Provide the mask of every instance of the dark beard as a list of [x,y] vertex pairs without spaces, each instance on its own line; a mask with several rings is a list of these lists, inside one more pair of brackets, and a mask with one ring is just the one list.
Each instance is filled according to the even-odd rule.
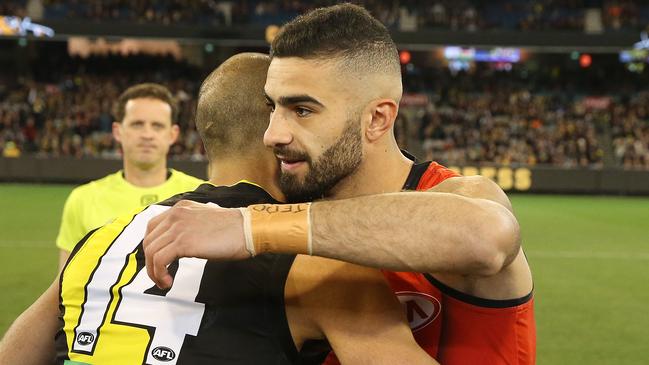
[[306,202],[324,198],[333,187],[356,170],[362,161],[362,143],[359,120],[347,120],[346,126],[339,139],[323,153],[317,161],[312,161],[311,157],[303,153],[289,150],[281,147],[275,148],[275,153],[292,159],[304,160],[310,166],[302,182],[295,174],[280,172],[279,187],[286,196],[288,202]]

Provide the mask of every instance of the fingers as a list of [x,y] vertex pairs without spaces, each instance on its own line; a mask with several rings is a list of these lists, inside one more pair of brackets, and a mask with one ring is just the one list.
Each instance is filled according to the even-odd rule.
[[[153,276],[152,279],[157,286],[162,289],[170,288],[173,283],[173,279],[167,269],[168,265],[175,260],[178,256],[175,251],[176,246],[170,245],[166,245],[159,250],[152,256],[151,263],[152,263],[151,267]],[[151,276],[148,265],[147,268],[150,278]]]
[[160,288],[165,289],[170,287],[173,281],[172,277],[168,274],[167,267],[177,256],[173,252],[173,238],[171,234],[165,232],[157,236],[155,240],[150,242],[144,249],[146,270],[148,275],[155,284]]
[[147,225],[145,236],[142,242],[145,256],[145,262],[147,273],[151,280],[159,287],[163,289],[169,288],[172,284],[173,278],[168,274],[167,267],[172,261],[178,257],[173,248],[177,246],[173,244],[177,235],[174,236],[173,231],[174,224],[182,224],[182,211],[199,204],[191,201],[183,200],[166,211],[152,218]]
[[248,258],[249,255],[245,248],[245,236],[229,223],[233,214],[240,220],[241,214],[237,209],[224,209],[215,204],[205,204],[184,200],[179,202],[161,214],[151,219],[147,225],[146,234],[143,240],[143,244],[147,274],[157,286],[164,289],[171,286],[173,279],[168,273],[167,266],[176,259],[182,257],[196,257],[215,260]]

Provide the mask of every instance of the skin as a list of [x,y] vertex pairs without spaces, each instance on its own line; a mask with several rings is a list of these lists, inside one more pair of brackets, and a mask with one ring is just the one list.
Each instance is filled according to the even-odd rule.
[[[315,202],[311,209],[313,254],[369,266],[400,271],[428,272],[449,286],[469,294],[489,299],[510,299],[524,296],[532,290],[531,274],[520,245],[519,227],[506,195],[495,183],[483,177],[461,177],[451,178],[426,192],[399,193],[413,163],[400,153],[392,130],[398,110],[398,99],[393,90],[400,90],[400,83],[389,75],[368,75],[356,77],[346,74],[339,61],[308,60],[297,58],[274,58],[269,69],[265,92],[272,109],[269,127],[264,137],[264,143],[275,150],[284,149],[306,153],[315,162],[341,135],[349,115],[358,112],[362,141],[362,162],[355,170],[327,192],[326,197],[344,200]],[[149,276],[161,287],[168,287],[173,281],[166,271],[166,265],[177,257],[201,257],[211,259],[238,259],[247,257],[243,229],[222,231],[222,225],[243,227],[240,212],[186,202],[177,206],[150,222],[144,242]],[[304,180],[311,168],[307,162],[290,160],[280,153],[281,174],[293,174],[297,180]]]
[[[0,342],[0,365],[22,364],[31,365],[51,364],[55,356],[54,337],[59,326],[58,291],[58,277],[47,290],[27,309],[14,321]],[[33,335],[38,332],[38,336]]]
[[[136,186],[143,187],[151,187],[163,184],[166,180],[167,170],[167,164],[166,157],[171,146],[177,140],[179,133],[179,126],[172,123],[172,110],[170,105],[161,100],[153,98],[136,98],[128,101],[125,105],[125,112],[123,120],[112,124],[112,133],[116,141],[120,143],[123,153],[123,167],[125,180]],[[71,252],[64,250],[59,250],[59,270],[64,266]]]
[[[299,349],[305,341],[311,339],[327,339],[343,364],[437,364],[415,342],[400,304],[392,293],[380,272],[369,268],[323,258],[298,255],[289,273],[285,287],[286,312],[293,341]],[[53,342],[47,340],[53,337],[58,327],[58,280],[56,280],[37,302],[15,322],[0,344],[0,365],[5,364],[4,359],[20,359],[22,364],[42,364],[54,354]],[[254,181],[278,198],[283,198],[277,188],[277,163],[267,163],[274,160],[274,154],[260,144],[252,144],[245,155],[233,159],[218,159],[210,163],[210,182],[216,185],[231,184],[244,179]],[[41,334],[28,350],[20,340],[37,330]],[[222,227],[222,229],[230,229],[232,234],[237,234],[238,226]],[[191,202],[180,202],[181,207]],[[260,175],[260,171],[270,172]]]

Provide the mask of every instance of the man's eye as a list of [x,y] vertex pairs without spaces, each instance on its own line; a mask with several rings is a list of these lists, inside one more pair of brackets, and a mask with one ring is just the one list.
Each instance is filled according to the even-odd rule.
[[275,110],[275,105],[272,103],[268,101],[267,100],[266,105],[269,108],[270,112],[274,112]]
[[300,107],[297,107],[295,110],[296,114],[300,117],[305,117],[312,113],[312,111],[308,109]]

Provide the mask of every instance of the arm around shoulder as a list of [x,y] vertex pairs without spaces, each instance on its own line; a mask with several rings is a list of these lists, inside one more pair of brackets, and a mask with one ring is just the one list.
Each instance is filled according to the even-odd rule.
[[476,217],[483,224],[476,224],[482,229],[465,237],[474,242],[470,245],[475,248],[475,255],[478,266],[482,266],[481,274],[488,275],[496,274],[513,261],[520,252],[520,228],[509,199],[502,189],[493,181],[485,177],[479,176],[457,177],[448,179],[427,191],[434,193],[449,193],[468,199],[475,208],[474,213]]

